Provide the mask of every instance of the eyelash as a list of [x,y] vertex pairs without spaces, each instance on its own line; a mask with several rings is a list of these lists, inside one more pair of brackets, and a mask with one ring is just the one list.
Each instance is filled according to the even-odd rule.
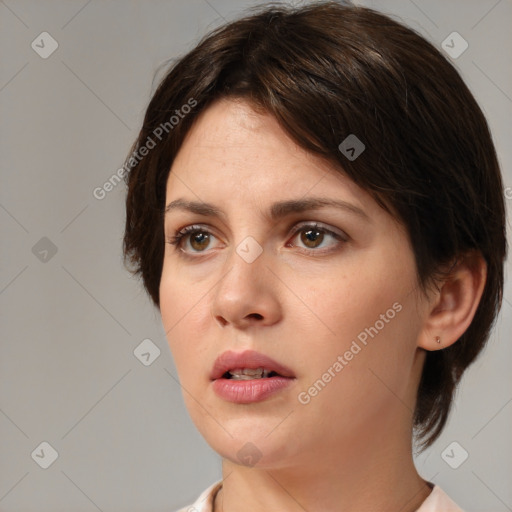
[[[171,236],[167,238],[166,242],[176,247],[180,246],[182,241],[189,235],[195,232],[200,232],[215,236],[211,231],[199,225],[192,225],[175,232],[174,236]],[[341,243],[347,242],[347,238],[316,223],[311,223],[309,224],[303,224],[297,227],[292,233],[292,237],[295,237],[299,232],[310,230],[316,230],[321,233],[330,235]],[[321,254],[327,252],[332,252],[333,248],[325,251],[314,249],[306,249],[302,248],[302,250],[311,253],[317,253]],[[193,258],[197,258],[201,256],[192,256],[185,251],[181,251],[185,254],[185,257]],[[198,251],[194,254],[200,255],[207,251]]]

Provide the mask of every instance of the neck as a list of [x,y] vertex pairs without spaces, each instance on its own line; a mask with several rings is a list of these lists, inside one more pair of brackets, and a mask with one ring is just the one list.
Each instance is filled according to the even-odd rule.
[[383,432],[372,437],[360,436],[365,442],[351,442],[337,449],[315,450],[315,454],[306,454],[301,460],[289,465],[270,465],[265,468],[241,466],[227,459],[223,459],[223,485],[215,500],[214,512],[234,512],[244,509],[253,512],[305,512],[357,512],[378,510],[382,512],[415,512],[431,492],[431,487],[419,476],[413,462],[411,446],[398,446],[395,440],[407,438],[404,432],[395,432],[390,438]]

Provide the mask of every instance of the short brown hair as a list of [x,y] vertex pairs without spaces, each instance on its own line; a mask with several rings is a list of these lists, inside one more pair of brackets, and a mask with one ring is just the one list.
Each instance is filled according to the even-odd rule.
[[[242,98],[276,118],[283,128],[300,146],[327,159],[371,195],[406,227],[414,252],[419,283],[424,290],[439,269],[472,249],[481,252],[487,264],[487,281],[472,324],[456,343],[442,350],[428,351],[417,395],[413,426],[423,449],[433,444],[447,421],[457,383],[484,346],[501,305],[503,290],[503,265],[507,250],[503,188],[496,153],[485,117],[455,68],[439,51],[416,32],[371,9],[332,2],[322,2],[299,8],[270,5],[215,30],[170,68],[151,99],[139,135],[130,154],[131,170],[127,176],[126,223],[124,238],[125,261],[131,262],[134,274],[141,274],[144,285],[157,308],[164,249],[163,217],[167,177],[182,142],[197,116],[220,97]],[[364,142],[365,150],[356,160],[349,160],[337,147],[351,133]],[[140,160],[132,158],[151,137],[153,141],[158,126],[161,141]],[[175,124],[168,119],[187,104],[195,106]]]

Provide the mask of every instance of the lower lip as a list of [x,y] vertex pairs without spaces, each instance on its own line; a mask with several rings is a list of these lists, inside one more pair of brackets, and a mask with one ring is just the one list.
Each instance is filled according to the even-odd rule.
[[237,380],[221,378],[214,380],[212,384],[214,392],[223,399],[230,402],[244,404],[259,402],[264,400],[284,389],[292,383],[292,378],[273,376],[275,377],[247,380]]

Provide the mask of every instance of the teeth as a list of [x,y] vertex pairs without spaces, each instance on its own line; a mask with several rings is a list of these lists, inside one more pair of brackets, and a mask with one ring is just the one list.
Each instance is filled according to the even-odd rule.
[[266,378],[270,376],[271,371],[263,368],[252,369],[246,368],[237,368],[239,369],[234,369],[229,372],[231,379],[236,380],[250,380],[260,378]]

